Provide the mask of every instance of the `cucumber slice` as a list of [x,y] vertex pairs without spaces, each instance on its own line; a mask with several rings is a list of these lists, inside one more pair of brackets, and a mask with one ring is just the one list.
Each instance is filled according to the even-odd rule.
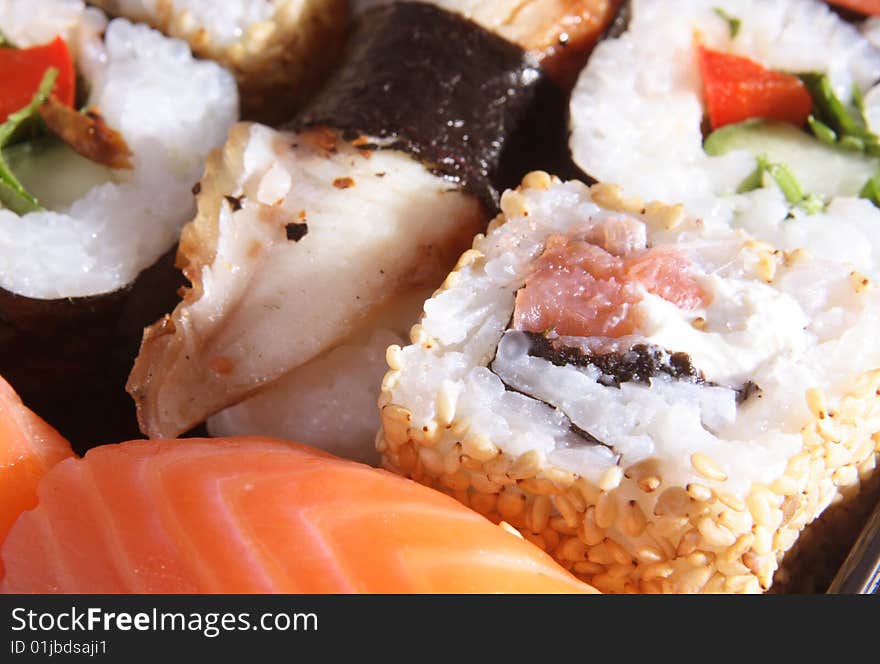
[[11,170],[25,188],[29,192],[39,201],[41,206],[50,210],[59,210],[64,209],[83,196],[94,186],[114,180],[113,171],[80,155],[64,143],[52,137],[21,143],[3,150],[3,157]]
[[858,196],[867,181],[872,178],[880,166],[880,159],[825,144],[790,124],[761,120],[749,120],[744,122],[723,127],[713,132],[705,139],[704,149],[707,154],[714,156],[722,155],[735,150],[745,150],[757,157],[763,155],[771,162],[787,165],[806,193],[818,195],[828,200],[838,196]]

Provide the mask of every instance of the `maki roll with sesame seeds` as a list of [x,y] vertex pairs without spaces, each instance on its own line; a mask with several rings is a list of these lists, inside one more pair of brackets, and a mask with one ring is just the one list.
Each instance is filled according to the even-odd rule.
[[[398,3],[370,9],[356,18],[342,61],[323,89],[282,132],[247,123],[235,127],[223,154],[212,159],[201,185],[198,217],[184,232],[179,259],[192,285],[175,311],[147,331],[127,388],[137,403],[142,430],[150,436],[172,436],[211,416],[207,428],[216,436],[249,432],[293,438],[357,459],[378,462],[373,443],[379,417],[375,405],[387,345],[401,341],[424,301],[496,210],[499,192],[515,169],[508,158],[526,124],[531,126],[548,82],[534,55],[456,14],[425,3]],[[535,141],[533,156],[541,161],[547,141]],[[565,123],[553,122],[555,130],[564,134]]]
[[0,0],[0,69],[0,220],[0,370],[31,408],[35,408],[78,447],[138,433],[135,415],[123,387],[144,326],[173,304],[181,279],[173,267],[173,252],[182,226],[193,214],[192,186],[202,174],[207,153],[221,144],[237,116],[238,100],[234,78],[216,63],[195,61],[185,44],[119,18],[110,22],[100,11],[75,0]]
[[197,56],[215,60],[234,73],[239,84],[243,118],[265,122],[275,122],[289,118],[291,109],[300,104],[319,83],[335,61],[343,44],[348,20],[348,0],[224,0],[220,2],[200,0],[88,0],[111,14],[149,24],[167,35],[187,41]]
[[380,403],[383,427],[376,441],[386,467],[445,491],[498,522],[505,520],[579,576],[604,592],[762,592],[771,588],[780,562],[809,525],[829,507],[852,497],[874,473],[880,438],[880,297],[873,283],[877,276],[856,272],[849,262],[803,250],[777,248],[719,220],[693,215],[681,206],[623,197],[616,185],[563,182],[538,171],[501,199],[502,212],[463,256],[442,287],[424,306],[422,321],[411,330],[411,345],[390,347]]

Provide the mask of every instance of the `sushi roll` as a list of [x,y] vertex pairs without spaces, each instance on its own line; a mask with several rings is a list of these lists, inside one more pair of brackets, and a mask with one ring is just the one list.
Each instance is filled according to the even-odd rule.
[[[478,0],[434,0],[433,4],[448,11],[459,13],[469,20],[532,53],[539,61],[543,70],[564,89],[570,89],[596,42],[615,17],[624,0],[499,0],[485,2]],[[399,0],[355,0],[355,5],[361,9],[391,3]]]
[[717,216],[739,225],[758,218],[766,227],[748,229],[762,238],[778,244],[778,236],[810,226],[819,238],[818,225],[830,229],[821,242],[844,250],[868,239],[839,231],[838,219],[858,217],[867,229],[880,221],[874,177],[880,166],[877,132],[880,128],[880,54],[853,24],[844,20],[826,4],[815,0],[732,1],[719,3],[708,0],[688,0],[678,3],[632,0],[626,31],[600,44],[580,76],[571,97],[571,149],[575,162],[595,180],[617,183],[630,195],[685,204],[694,214]]
[[7,570],[0,592],[31,593],[595,593],[534,546],[439,493],[374,468],[335,458],[297,444],[256,437],[224,440],[135,441],[92,449],[85,457],[60,463],[40,482],[38,506],[18,519],[0,553]]
[[321,80],[336,59],[343,43],[347,24],[348,0],[225,0],[221,2],[205,2],[201,0],[90,0],[89,4],[99,6],[112,15],[147,23],[167,35],[187,41],[196,56],[215,60],[234,73],[238,82],[242,104],[242,114],[245,119],[272,122],[288,118],[290,113]]
[[214,63],[195,61],[185,44],[120,18],[109,22],[101,12],[75,0],[1,0],[0,9],[2,79],[0,207],[0,370],[27,402],[76,443],[103,440],[137,432],[134,412],[125,398],[124,385],[144,325],[172,306],[181,280],[173,268],[173,252],[182,226],[195,212],[191,189],[202,174],[207,153],[222,144],[238,113],[238,99],[233,76]]
[[625,197],[615,185],[566,182],[537,171],[502,198],[502,212],[478,238],[426,306],[407,347],[390,347],[380,403],[383,427],[376,443],[387,467],[451,494],[495,521],[505,520],[599,590],[610,592],[760,592],[770,589],[780,561],[809,524],[833,504],[855,495],[874,471],[880,444],[880,298],[877,259],[861,266],[827,253],[795,246],[775,246],[721,220],[694,215],[681,206]]
[[[152,437],[172,437],[206,419],[212,435],[260,434],[291,438],[364,461],[378,462],[373,443],[379,422],[375,405],[387,345],[401,342],[424,301],[495,212],[500,190],[514,168],[510,156],[522,143],[513,137],[532,124],[548,82],[534,55],[456,14],[426,3],[397,3],[370,9],[357,17],[340,65],[317,96],[281,132],[256,124],[237,124],[223,152],[211,159],[198,196],[199,215],[184,231],[178,260],[192,285],[175,311],[147,331],[127,387],[137,404],[142,431]],[[553,161],[550,142],[536,142],[531,153],[537,162]],[[564,123],[544,123],[564,133]]]

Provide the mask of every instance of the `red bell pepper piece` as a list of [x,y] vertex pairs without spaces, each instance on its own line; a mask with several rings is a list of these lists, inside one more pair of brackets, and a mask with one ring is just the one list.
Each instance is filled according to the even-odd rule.
[[867,15],[880,15],[880,0],[825,0],[831,4],[837,5]]
[[770,70],[748,58],[712,50],[698,44],[698,59],[703,81],[710,122],[713,129],[753,118],[763,118],[786,122],[802,127],[813,109],[812,97],[800,79],[795,76]]
[[59,70],[53,92],[58,101],[69,107],[73,107],[75,95],[75,76],[73,62],[66,43],[61,37],[57,37],[51,42],[44,45],[23,49],[9,48],[0,48],[0,69],[3,73],[0,79],[0,123],[5,122],[9,115],[28,105],[36,92],[47,69],[54,67]]

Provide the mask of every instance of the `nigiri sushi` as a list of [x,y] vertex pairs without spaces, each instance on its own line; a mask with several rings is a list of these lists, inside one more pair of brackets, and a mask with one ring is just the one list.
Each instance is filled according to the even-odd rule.
[[[0,376],[0,545],[4,540],[14,521],[21,513],[34,507],[37,503],[37,485],[45,473],[63,459],[71,457],[73,453],[67,441],[56,431],[25,406],[10,385]],[[0,580],[4,574],[3,566],[0,560]]]
[[[355,19],[342,61],[321,91],[282,132],[244,122],[234,128],[222,155],[212,159],[201,185],[198,216],[183,234],[179,261],[192,285],[175,311],[147,330],[127,387],[137,404],[142,430],[151,437],[174,436],[206,419],[212,435],[268,434],[295,439],[365,461],[378,462],[372,442],[379,422],[375,406],[386,345],[402,340],[424,297],[439,285],[456,258],[490,219],[511,170],[522,176],[509,157],[516,147],[534,163],[544,161],[555,143],[525,131],[534,123],[548,132],[565,133],[564,97],[545,77],[534,54],[437,3],[403,2],[372,8]],[[552,89],[562,100],[559,116],[534,115]],[[584,8],[557,6],[553,18],[560,26]],[[595,19],[603,25],[611,16],[604,12]]]
[[596,591],[572,577],[540,550],[442,494],[391,474],[299,445],[264,438],[173,441],[138,441],[94,448],[82,458],[61,463],[42,480],[38,507],[18,519],[1,551],[8,572],[0,587],[3,592],[169,593],[498,593],[587,593]]

